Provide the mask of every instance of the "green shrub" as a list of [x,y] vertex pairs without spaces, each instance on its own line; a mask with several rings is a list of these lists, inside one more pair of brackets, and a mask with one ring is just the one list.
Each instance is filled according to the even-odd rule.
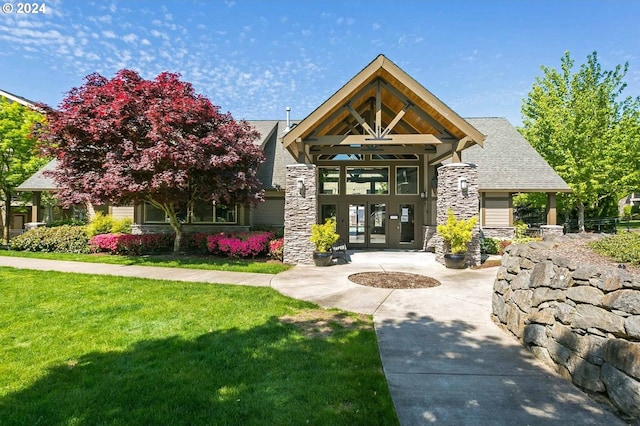
[[22,251],[30,251],[80,253],[89,253],[90,249],[84,227],[65,225],[51,228],[43,227],[32,229],[19,236],[13,238],[10,242],[11,249]]
[[119,219],[115,219],[110,215],[104,215],[98,211],[86,228],[87,235],[91,238],[96,235],[115,233],[113,234],[121,233],[126,234],[131,233],[132,220],[129,218]]
[[312,233],[310,240],[315,246],[316,251],[321,252],[326,252],[330,250],[335,242],[336,243],[340,236],[335,232],[336,226],[336,219],[328,218],[324,224],[313,224],[311,229]]
[[132,224],[133,222],[131,218],[123,218],[121,219],[113,219],[113,224],[111,229],[111,233],[115,233],[130,234],[132,229]]
[[623,263],[630,263],[640,265],[640,234],[636,233],[621,233],[623,234],[612,235],[590,243],[589,246],[597,252],[603,255],[613,258],[615,261]]
[[472,231],[476,224],[478,219],[476,216],[466,220],[458,220],[454,214],[452,209],[448,209],[448,216],[446,224],[437,225],[437,233],[448,243],[452,254],[456,254],[465,253],[468,249],[467,244],[472,241],[473,236]]
[[486,254],[493,255],[498,254],[498,240],[494,239],[490,237],[486,237],[482,238],[480,243],[481,253]]

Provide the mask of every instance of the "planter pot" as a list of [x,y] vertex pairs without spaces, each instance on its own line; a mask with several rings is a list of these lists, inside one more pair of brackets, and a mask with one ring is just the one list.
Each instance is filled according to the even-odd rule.
[[445,263],[445,267],[452,269],[466,269],[466,263],[465,261],[466,253],[454,254],[449,253],[444,255]]
[[321,252],[315,251],[313,252],[313,256],[314,264],[317,266],[327,266],[331,264],[332,260],[332,252]]

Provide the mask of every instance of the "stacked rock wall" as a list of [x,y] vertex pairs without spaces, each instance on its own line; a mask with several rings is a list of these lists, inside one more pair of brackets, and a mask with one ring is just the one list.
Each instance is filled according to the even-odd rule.
[[[537,357],[551,365],[562,375],[584,390],[605,396],[624,413],[633,417],[640,417],[640,277],[615,266],[606,267],[585,263],[554,253],[554,241],[546,241],[508,246],[494,284],[493,305],[494,320],[518,338]],[[565,243],[580,236],[572,235],[554,240]]]

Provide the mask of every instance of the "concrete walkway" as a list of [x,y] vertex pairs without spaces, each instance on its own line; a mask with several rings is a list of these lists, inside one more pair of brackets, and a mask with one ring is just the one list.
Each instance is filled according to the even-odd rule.
[[[428,424],[455,425],[514,425],[625,424],[616,417],[565,380],[557,376],[520,346],[518,342],[498,328],[490,319],[492,287],[497,268],[456,271],[447,269],[436,263],[433,254],[420,252],[360,251],[351,254],[351,263],[324,268],[310,267],[297,267],[277,275],[217,272],[136,266],[125,266],[0,257],[0,266],[85,273],[264,286],[271,286],[285,295],[314,302],[325,307],[332,307],[373,315],[384,370],[401,424],[406,426]],[[354,284],[347,279],[350,274],[365,271],[397,271],[429,275],[442,283],[440,287],[412,290],[395,290],[371,288]]]

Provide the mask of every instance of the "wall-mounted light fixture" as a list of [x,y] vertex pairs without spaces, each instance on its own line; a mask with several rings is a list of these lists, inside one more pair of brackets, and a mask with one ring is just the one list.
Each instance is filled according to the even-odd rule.
[[296,181],[296,187],[299,195],[304,197],[305,193],[305,189],[304,179],[302,178],[298,178]]
[[458,180],[458,189],[463,192],[466,192],[468,188],[468,182],[466,177],[459,177]]
[[425,200],[427,196],[426,192],[421,192],[420,194],[420,198],[424,200],[424,198]]

